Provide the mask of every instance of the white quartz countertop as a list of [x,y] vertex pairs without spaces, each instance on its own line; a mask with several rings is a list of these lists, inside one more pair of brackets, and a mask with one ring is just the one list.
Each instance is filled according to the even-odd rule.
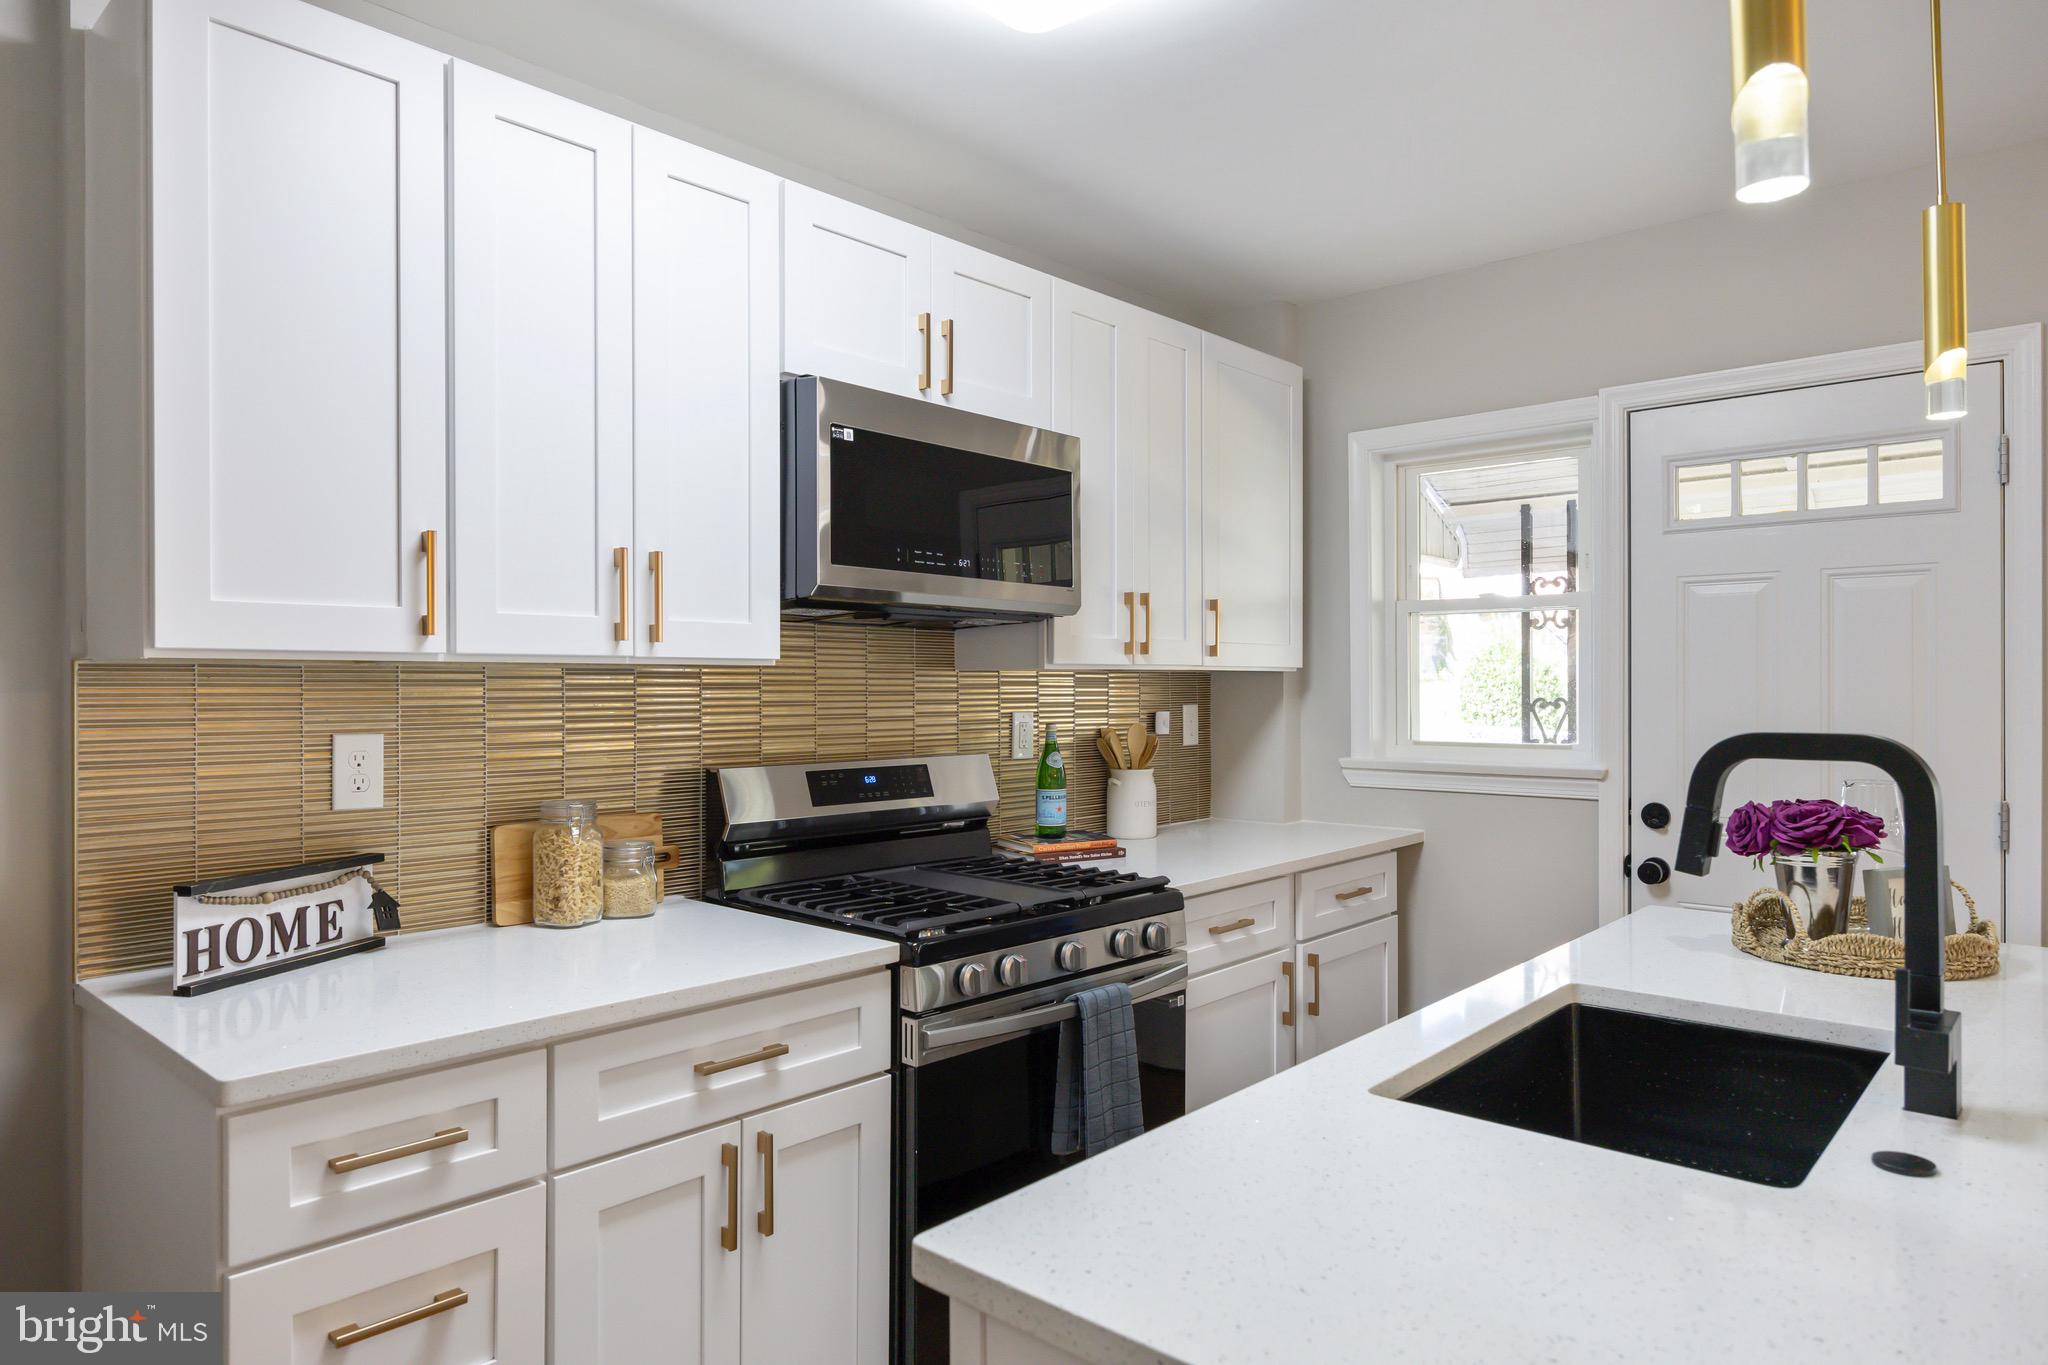
[[75,989],[81,1005],[130,1024],[224,1108],[247,1104],[678,1013],[878,968],[895,962],[898,948],[888,941],[688,900],[670,900],[649,919],[605,922],[571,930],[483,925],[399,936],[380,949],[187,998],[170,995],[168,968],[82,981]]
[[[2007,946],[1998,978],[1948,984],[1945,1003],[1962,1014],[1962,1118],[1957,1122],[1903,1112],[1901,1070],[1887,1061],[1801,1186],[1774,1188],[1487,1123],[1394,1099],[1571,999],[1890,1050],[1893,984],[1810,973],[1750,959],[1730,947],[1725,914],[1649,908],[918,1237],[912,1262],[916,1279],[1062,1350],[1094,1362],[1554,1361],[1593,1362],[2041,1362],[2048,1340],[2048,952]],[[1942,1168],[1934,1179],[1907,1179],[1875,1170],[1869,1155],[1880,1148],[1921,1153]]]
[[1272,823],[1224,819],[1213,819],[1162,826],[1156,839],[1123,841],[1128,856],[1102,865],[1146,875],[1166,875],[1185,895],[1194,896],[1420,843],[1424,836],[1420,829],[1352,825],[1307,821]]

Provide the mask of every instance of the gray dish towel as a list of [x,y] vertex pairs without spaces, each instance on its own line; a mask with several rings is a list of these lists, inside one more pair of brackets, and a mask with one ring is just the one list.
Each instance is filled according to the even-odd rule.
[[1114,983],[1078,991],[1072,998],[1077,1015],[1061,1023],[1051,1139],[1051,1152],[1063,1156],[1078,1152],[1091,1157],[1144,1132],[1132,998],[1128,984]]

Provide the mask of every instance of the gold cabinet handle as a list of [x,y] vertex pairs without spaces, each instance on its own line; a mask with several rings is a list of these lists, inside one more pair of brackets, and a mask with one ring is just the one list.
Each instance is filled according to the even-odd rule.
[[471,1135],[467,1128],[458,1126],[439,1130],[432,1136],[366,1154],[349,1154],[330,1158],[326,1163],[331,1172],[345,1173],[429,1151],[453,1146],[467,1141]]
[[1306,964],[1311,977],[1310,984],[1311,995],[1306,1007],[1306,1013],[1310,1016],[1320,1016],[1320,959],[1318,954],[1311,953],[1306,955]]
[[653,612],[650,628],[650,641],[659,644],[664,641],[663,626],[665,611],[663,553],[659,550],[649,551],[649,566],[652,578],[653,592]]
[[786,1043],[774,1042],[748,1054],[723,1060],[712,1060],[696,1063],[693,1069],[696,1074],[705,1076],[717,1074],[750,1064],[786,1055],[791,1051]]
[[1347,891],[1335,893],[1333,899],[1339,902],[1347,902],[1371,894],[1373,889],[1369,886],[1360,886]]
[[1208,933],[1212,935],[1220,935],[1246,928],[1253,927],[1257,922],[1254,917],[1247,916],[1224,924],[1213,925],[1208,928]]
[[436,1294],[430,1303],[413,1308],[365,1326],[352,1323],[326,1333],[331,1346],[341,1348],[459,1308],[469,1301],[468,1293],[459,1287]]
[[436,530],[429,529],[422,531],[420,545],[425,560],[424,569],[424,600],[425,610],[419,622],[422,637],[431,638],[439,633],[437,603],[437,564],[438,534]]
[[929,312],[922,312],[917,315],[917,325],[920,336],[922,360],[917,380],[917,390],[922,393],[930,388],[931,356],[931,316]]
[[952,319],[944,319],[940,326],[941,335],[946,347],[946,374],[940,385],[940,394],[948,397],[954,392],[955,352],[955,342],[954,323]]
[[1286,1005],[1281,1015],[1280,1022],[1282,1027],[1293,1027],[1295,1020],[1295,988],[1294,965],[1292,960],[1280,963],[1280,969],[1286,981]]
[[629,609],[628,548],[621,546],[614,549],[614,564],[618,585],[618,598],[617,615],[614,626],[614,637],[616,642],[625,642],[630,638]]
[[1149,656],[1152,642],[1152,608],[1149,590],[1138,593],[1138,602],[1144,613],[1145,626],[1143,640],[1137,649],[1139,654]]
[[1220,623],[1220,598],[1212,598],[1207,602],[1214,619],[1214,634],[1211,642],[1207,648],[1208,657],[1215,657],[1219,654],[1221,630]]
[[1127,613],[1127,629],[1124,650],[1127,658],[1136,658],[1136,596],[1134,592],[1128,591],[1122,594]]
[[766,1237],[774,1235],[775,1205],[775,1161],[773,1134],[763,1129],[757,1133],[757,1151],[763,1159],[763,1205],[757,1217],[757,1227],[761,1236]]
[[726,1217],[720,1233],[720,1243],[723,1251],[732,1252],[738,1250],[739,1194],[739,1153],[737,1144],[725,1143],[721,1145],[721,1160],[726,1182]]

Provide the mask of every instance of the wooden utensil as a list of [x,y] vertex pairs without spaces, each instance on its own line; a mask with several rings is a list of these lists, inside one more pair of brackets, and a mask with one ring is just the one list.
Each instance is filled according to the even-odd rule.
[[1158,740],[1156,735],[1147,735],[1142,750],[1138,756],[1136,766],[1141,769],[1151,768],[1158,746]]
[[1096,743],[1099,751],[1103,756],[1108,766],[1113,769],[1121,768],[1118,755],[1109,737],[1110,732],[1106,729],[1098,732]]
[[1128,761],[1123,751],[1121,732],[1112,727],[1105,727],[1100,733],[1100,738],[1108,745],[1111,757],[1110,761],[1113,768],[1122,769],[1128,767]]
[[[539,821],[499,824],[490,829],[490,899],[493,924],[501,926],[532,923],[532,844]],[[674,868],[681,850],[662,841],[662,818],[659,813],[625,813],[599,814],[596,824],[605,840],[648,839],[655,843],[661,879],[660,895],[667,896],[666,873]]]
[[1125,749],[1131,760],[1126,766],[1135,768],[1143,766],[1138,757],[1148,736],[1142,720],[1133,720],[1125,737]]

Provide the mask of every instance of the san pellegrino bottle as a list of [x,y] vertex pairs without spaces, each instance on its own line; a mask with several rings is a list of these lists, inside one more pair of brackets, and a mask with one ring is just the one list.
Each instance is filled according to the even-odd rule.
[[1036,789],[1036,835],[1042,839],[1057,839],[1066,836],[1068,825],[1068,794],[1064,760],[1052,726],[1048,726],[1037,774]]

